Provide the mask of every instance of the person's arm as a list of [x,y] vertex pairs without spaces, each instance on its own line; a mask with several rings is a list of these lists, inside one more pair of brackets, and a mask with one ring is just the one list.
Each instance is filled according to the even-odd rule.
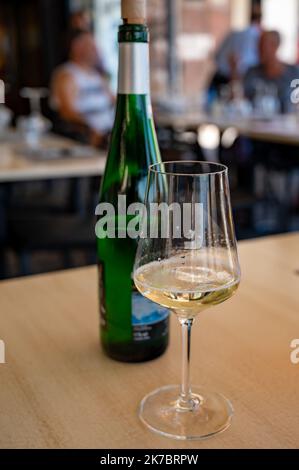
[[64,120],[73,122],[79,124],[86,125],[85,119],[75,108],[75,101],[78,94],[78,90],[75,81],[70,73],[66,71],[62,71],[55,77],[54,84],[54,95],[55,99],[58,109],[60,115]]
[[105,92],[106,92],[112,105],[115,105],[116,103],[116,98],[114,94],[111,89],[108,79],[102,75],[103,83],[104,89],[105,87]]
[[240,80],[241,78],[241,76],[239,72],[239,60],[240,60],[238,55],[234,53],[230,53],[232,54],[228,57],[228,62],[230,70],[230,78],[232,82],[236,82]]
[[232,32],[231,32],[226,35],[216,51],[215,56],[216,63],[217,62],[223,60],[224,56],[226,58],[229,53],[231,52]]

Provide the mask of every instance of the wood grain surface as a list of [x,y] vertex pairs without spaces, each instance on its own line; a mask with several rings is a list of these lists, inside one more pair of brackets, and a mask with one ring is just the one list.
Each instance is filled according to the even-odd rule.
[[172,319],[170,348],[163,357],[147,364],[131,365],[114,362],[103,355],[99,346],[98,335],[97,279],[95,268],[81,269],[0,283],[0,338],[6,345],[6,364],[0,364],[0,448],[7,448],[263,448],[299,448],[299,367],[290,363],[291,341],[299,336],[299,234],[240,243],[240,251],[243,277],[240,289],[232,300],[203,314],[194,325],[192,353],[192,381],[223,393],[231,399],[236,413],[231,428],[221,435],[203,442],[183,443],[156,436],[143,427],[137,417],[138,404],[145,394],[160,386],[180,382],[180,352],[179,329],[176,319]]

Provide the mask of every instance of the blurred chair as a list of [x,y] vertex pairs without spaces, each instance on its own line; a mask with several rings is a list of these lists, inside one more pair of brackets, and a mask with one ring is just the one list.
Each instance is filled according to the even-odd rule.
[[198,143],[197,137],[197,133],[193,131],[185,131],[178,129],[157,127],[157,131],[158,139],[163,161],[186,160],[204,160],[204,156],[202,151]]
[[89,253],[90,263],[94,263],[96,250],[94,229],[95,225],[95,220],[94,216],[87,216],[83,217],[76,215],[44,215],[40,214],[36,215],[27,215],[23,216],[20,214],[15,216],[11,215],[8,221],[8,226],[10,246],[19,257],[20,265],[20,273],[22,276],[32,274],[31,256],[40,251],[59,251],[63,258],[65,268],[69,268],[73,267],[71,260],[71,254],[73,250],[82,249]]
[[94,211],[99,184],[99,178],[88,179],[75,179],[71,182],[73,190],[66,199],[64,204],[58,202],[57,207],[41,205],[23,207],[13,204],[9,205],[7,220],[7,245],[18,257],[21,275],[32,274],[32,265],[31,261],[32,255],[40,251],[59,252],[63,260],[63,268],[72,267],[71,254],[76,249],[84,250],[90,263],[95,262],[95,239],[94,230],[95,224]]

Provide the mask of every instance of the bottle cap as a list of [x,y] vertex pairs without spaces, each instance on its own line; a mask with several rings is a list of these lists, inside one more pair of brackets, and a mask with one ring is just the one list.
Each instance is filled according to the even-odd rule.
[[121,15],[123,19],[126,23],[133,24],[141,24],[145,23],[146,17],[146,0],[121,0]]

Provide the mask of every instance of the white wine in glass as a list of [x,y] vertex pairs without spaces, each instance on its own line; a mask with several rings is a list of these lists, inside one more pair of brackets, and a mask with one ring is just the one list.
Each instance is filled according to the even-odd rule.
[[160,262],[152,262],[139,268],[135,274],[135,283],[137,288],[143,295],[156,303],[173,310],[178,310],[180,315],[184,312],[184,316],[193,318],[198,314],[205,309],[223,302],[231,297],[238,288],[239,280],[234,278],[233,274],[224,266],[218,266],[218,269],[211,269],[201,266],[200,256],[193,256],[189,255],[176,256]]
[[191,388],[189,367],[190,355],[191,327],[197,315],[207,308],[215,306],[229,299],[236,291],[240,282],[240,269],[231,209],[227,168],[222,165],[198,162],[171,162],[150,166],[146,198],[146,207],[134,270],[134,280],[137,288],[144,296],[158,304],[171,310],[178,318],[182,328],[183,356],[182,385],[165,387],[149,394],[142,402],[140,408],[140,417],[144,424],[152,430],[165,436],[183,440],[203,439],[223,431],[229,426],[233,412],[231,404],[220,394],[208,392],[198,387]]

